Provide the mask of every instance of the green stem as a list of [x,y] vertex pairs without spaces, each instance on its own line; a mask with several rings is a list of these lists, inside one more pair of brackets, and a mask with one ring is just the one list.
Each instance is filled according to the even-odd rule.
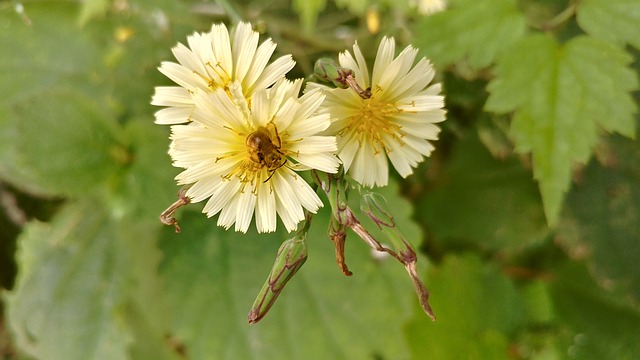
[[551,31],[567,21],[576,14],[577,5],[576,2],[572,2],[568,7],[558,14],[552,19],[548,22],[542,25],[542,31]]
[[222,7],[226,14],[227,14],[234,24],[237,24],[243,21],[242,17],[234,7],[230,4],[228,0],[216,0],[216,3],[221,7]]

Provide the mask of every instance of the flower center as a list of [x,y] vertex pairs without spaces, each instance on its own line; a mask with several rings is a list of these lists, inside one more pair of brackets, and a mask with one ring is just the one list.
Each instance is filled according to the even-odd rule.
[[246,157],[239,166],[225,177],[229,179],[233,176],[238,177],[242,184],[242,192],[247,184],[252,185],[255,192],[257,181],[267,182],[277,169],[285,165],[287,161],[286,155],[281,148],[281,140],[274,123],[270,123],[265,126],[258,127],[255,131],[246,136],[245,140],[246,152]]
[[388,152],[389,150],[384,141],[383,135],[386,134],[400,141],[403,134],[400,130],[402,128],[391,119],[402,111],[390,103],[378,101],[373,97],[363,100],[359,113],[348,118],[348,123],[345,130],[354,131],[358,140],[361,145],[365,140],[373,146],[375,154],[379,153],[381,149]]

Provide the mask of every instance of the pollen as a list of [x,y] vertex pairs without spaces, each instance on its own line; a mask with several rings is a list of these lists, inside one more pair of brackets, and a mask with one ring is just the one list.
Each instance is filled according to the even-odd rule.
[[401,126],[394,122],[393,117],[403,111],[392,104],[376,100],[375,95],[370,98],[363,101],[359,113],[350,117],[345,130],[354,131],[361,147],[366,143],[372,145],[376,154],[383,150],[386,152],[390,151],[386,145],[384,140],[385,134],[399,140],[402,144],[401,138],[403,134],[401,131]]

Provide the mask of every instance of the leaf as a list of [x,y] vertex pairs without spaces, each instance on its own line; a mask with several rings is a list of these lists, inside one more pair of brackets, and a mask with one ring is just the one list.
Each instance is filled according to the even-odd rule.
[[81,8],[78,21],[80,25],[83,25],[97,17],[104,16],[107,12],[111,3],[109,0],[86,0],[81,2]]
[[572,263],[561,268],[555,273],[556,279],[552,287],[552,296],[557,313],[564,327],[571,331],[573,340],[566,350],[569,356],[576,359],[636,359],[640,357],[640,344],[637,340],[640,336],[640,312],[626,305],[622,304],[594,282],[590,277],[586,268],[579,263]]
[[19,347],[34,357],[55,359],[96,358],[125,359],[127,346],[133,341],[130,332],[112,317],[111,313],[115,311],[122,301],[121,285],[118,281],[117,258],[109,229],[105,222],[104,213],[83,208],[76,208],[65,211],[52,226],[41,223],[30,223],[19,243],[19,275],[16,288],[8,297],[8,316]]
[[511,338],[515,333],[523,319],[524,314],[520,299],[513,284],[494,267],[481,261],[476,255],[446,256],[441,265],[429,272],[427,281],[433,294],[432,305],[438,316],[438,321],[432,322],[418,315],[410,321],[405,332],[411,347],[412,359],[509,359],[508,346]]
[[513,252],[542,242],[548,234],[539,194],[528,172],[517,159],[513,157],[502,160],[495,160],[474,134],[471,133],[454,145],[450,161],[446,164],[441,176],[444,180],[417,200],[418,208],[418,221],[425,223],[434,241],[447,248],[457,248],[461,246],[480,248],[496,252]]
[[293,9],[299,14],[302,27],[304,31],[309,33],[313,31],[315,27],[319,13],[325,8],[326,4],[326,0],[293,0]]
[[519,41],[497,64],[496,77],[489,85],[490,96],[485,109],[500,113],[515,112],[511,127],[511,133],[516,145],[516,150],[522,153],[532,152],[534,175],[539,184],[547,220],[552,226],[557,223],[563,199],[571,181],[571,168],[574,163],[586,163],[598,139],[598,125],[610,132],[617,132],[632,138],[635,133],[635,122],[633,117],[636,107],[629,93],[638,87],[636,75],[627,67],[632,58],[619,49],[605,42],[586,37],[576,37],[560,47],[552,38],[542,35],[534,35]]
[[626,297],[629,293],[635,301],[640,300],[640,243],[637,238],[640,233],[640,160],[640,147],[637,141],[632,141],[613,136],[600,150],[600,160],[603,164],[592,162],[581,174],[581,180],[568,196],[558,231],[558,241],[572,254],[582,256],[593,270],[593,276],[601,283],[606,283],[610,289],[618,289]]
[[[93,96],[99,95],[98,88],[90,81],[96,81],[96,75],[104,73],[99,71],[102,66],[100,49],[92,40],[87,31],[81,31],[73,24],[77,13],[77,5],[62,1],[28,3],[27,10],[32,26],[27,25],[10,10],[0,13],[4,31],[0,32],[0,47],[12,50],[4,53],[0,60],[0,66],[3,70],[0,74],[0,93],[4,103],[10,104],[25,98],[36,96],[54,90],[59,86],[65,88],[78,87],[83,90],[94,89]],[[93,78],[89,77],[90,72],[95,72]]]
[[525,29],[525,21],[514,0],[487,0],[483,1],[465,0],[451,1],[450,10],[431,15],[422,19],[417,28],[415,44],[435,63],[441,66],[452,64],[467,59],[471,68],[478,69],[491,65],[499,54],[503,52],[514,42],[523,36]]
[[593,36],[613,43],[621,47],[626,43],[640,49],[640,14],[640,3],[635,0],[618,0],[614,1],[604,0],[586,0],[579,2],[577,9],[577,20],[579,25],[589,34]]
[[340,8],[347,8],[348,11],[352,13],[360,16],[364,15],[367,8],[368,2],[367,0],[335,0],[336,5]]
[[19,240],[19,273],[15,289],[7,297],[7,314],[19,348],[34,357],[52,359],[128,359],[130,346],[139,350],[145,347],[154,349],[155,358],[171,358],[166,347],[163,352],[163,324],[161,292],[154,276],[159,258],[149,228],[122,227],[105,212],[104,204],[88,200],[81,203],[68,205],[50,224],[30,222]]
[[74,90],[58,88],[55,93],[48,93],[13,104],[12,115],[9,119],[17,132],[15,137],[10,140],[16,164],[23,168],[22,172],[28,175],[28,180],[51,194],[77,196],[81,193],[89,191],[104,183],[112,172],[121,164],[118,157],[121,147],[117,140],[118,132],[112,118],[105,117],[103,109],[95,102]]
[[125,129],[128,136],[130,144],[127,149],[127,154],[130,158],[129,165],[122,172],[118,178],[122,182],[118,185],[117,198],[114,205],[121,209],[126,214],[134,216],[139,220],[152,221],[159,226],[158,217],[162,211],[175,201],[180,187],[176,185],[174,178],[179,171],[171,166],[171,160],[167,152],[169,145],[169,127],[154,124],[146,118],[130,121]]
[[101,90],[87,81],[91,72],[99,68],[98,49],[86,36],[70,26],[74,8],[60,3],[47,3],[34,5],[28,12],[34,26],[26,26],[17,19],[7,20],[7,29],[0,36],[0,46],[13,49],[0,59],[0,67],[4,69],[0,76],[0,96],[4,100],[0,107],[0,132],[2,137],[0,171],[0,176],[24,190],[51,195],[76,195],[104,183],[108,176],[119,164],[115,154],[119,148],[117,127],[115,117],[101,100]]
[[[247,315],[255,297],[268,274],[280,243],[291,236],[283,233],[256,235],[253,228],[246,235],[223,231],[215,226],[215,219],[207,219],[204,215],[185,212],[180,220],[182,231],[178,236],[168,227],[163,240],[165,259],[160,270],[167,280],[168,289],[167,294],[173,306],[175,336],[184,343],[189,357],[196,359],[321,359],[333,358],[354,359],[375,357],[392,358],[406,358],[408,354],[401,330],[415,300],[411,283],[402,266],[390,258],[374,260],[368,248],[352,232],[347,236],[346,256],[354,276],[344,277],[335,262],[333,245],[327,236],[328,212],[324,208],[321,213],[314,217],[307,241],[309,258],[288,284],[267,316],[255,325],[247,325]],[[408,207],[407,202],[395,200],[397,195],[384,191],[393,208]]]

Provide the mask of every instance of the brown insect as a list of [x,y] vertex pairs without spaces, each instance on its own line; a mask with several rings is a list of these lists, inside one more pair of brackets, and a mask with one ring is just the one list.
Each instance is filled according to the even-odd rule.
[[277,169],[285,165],[287,161],[285,154],[281,150],[282,142],[274,123],[269,122],[266,127],[261,126],[255,131],[247,136],[245,144],[251,160],[262,167],[266,167],[270,175],[264,182],[268,181]]

